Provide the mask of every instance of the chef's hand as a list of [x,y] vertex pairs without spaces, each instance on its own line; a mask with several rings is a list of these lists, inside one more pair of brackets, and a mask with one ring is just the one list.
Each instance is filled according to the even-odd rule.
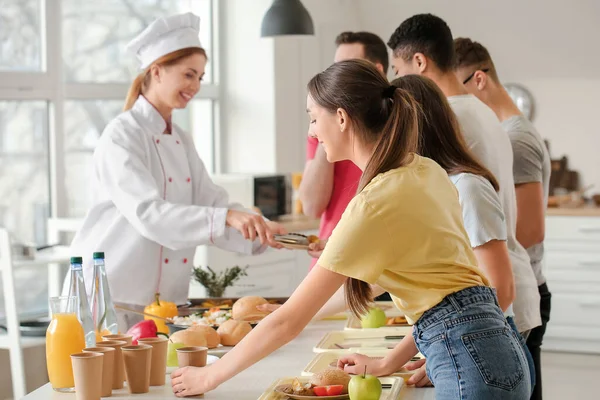
[[319,258],[321,256],[322,252],[325,247],[327,240],[328,239],[324,240],[321,240],[315,243],[311,243],[309,246],[308,253],[311,257],[315,258]]
[[283,227],[280,225],[271,221],[265,221],[262,216],[242,211],[230,209],[227,213],[226,220],[226,225],[232,227],[241,233],[244,238],[253,241],[258,237],[262,245],[268,244],[273,247],[280,248],[280,244],[274,241],[273,235],[282,231]]
[[215,389],[218,385],[211,378],[210,366],[201,368],[195,367],[185,367],[175,370],[171,375],[171,383],[173,392],[176,397],[183,397],[203,394]]
[[416,387],[420,387],[433,386],[426,373],[426,359],[421,359],[421,360],[410,362],[404,365],[404,369],[405,368],[410,371],[418,369],[412,376],[411,376],[407,382],[410,385],[415,385]]
[[260,311],[263,312],[271,313],[275,311],[282,306],[279,304],[262,304],[255,307]]
[[387,374],[383,365],[383,359],[373,358],[359,354],[353,354],[340,357],[338,361],[338,368],[343,369],[346,373],[356,375],[361,375],[365,373],[365,366],[366,368],[366,373],[375,376],[382,376],[389,375]]

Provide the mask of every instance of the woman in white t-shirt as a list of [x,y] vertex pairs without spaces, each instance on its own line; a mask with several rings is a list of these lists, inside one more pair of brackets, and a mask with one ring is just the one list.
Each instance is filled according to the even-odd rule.
[[[457,189],[462,210],[464,225],[480,267],[485,273],[491,284],[496,290],[499,304],[513,329],[519,337],[528,358],[530,370],[533,375],[532,360],[524,342],[514,323],[514,314],[512,304],[515,298],[515,285],[507,243],[506,221],[498,193],[499,185],[493,174],[479,162],[468,149],[462,136],[455,115],[443,94],[435,83],[426,77],[415,75],[409,75],[393,80],[392,85],[408,91],[421,106],[423,116],[420,120],[418,153],[435,161],[446,171]],[[428,381],[424,373],[414,375],[412,383],[424,385]],[[424,362],[418,362],[408,366],[415,368]]]

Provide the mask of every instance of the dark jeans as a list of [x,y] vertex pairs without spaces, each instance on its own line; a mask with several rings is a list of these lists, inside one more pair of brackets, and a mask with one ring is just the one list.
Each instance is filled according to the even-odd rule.
[[375,298],[374,300],[377,301],[392,301],[390,294],[387,292],[386,292],[381,295]]
[[542,325],[535,328],[531,331],[527,339],[526,344],[532,356],[533,357],[536,375],[536,382],[533,393],[531,397],[532,400],[542,400],[542,383],[541,360],[541,347],[547,324],[550,320],[551,302],[551,294],[546,283],[544,283],[538,287],[540,295],[540,309]]

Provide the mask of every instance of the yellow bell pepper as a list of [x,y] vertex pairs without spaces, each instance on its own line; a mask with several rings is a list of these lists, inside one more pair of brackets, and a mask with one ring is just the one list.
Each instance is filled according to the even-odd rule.
[[[167,318],[172,318],[178,316],[178,310],[176,304],[172,302],[168,302],[160,299],[160,294],[156,292],[155,297],[155,301],[149,305],[145,307],[144,312],[150,314],[160,317]],[[157,327],[157,331],[169,335],[169,330],[164,321],[157,318],[153,318],[146,315],[144,319],[149,320],[151,319],[155,321]]]

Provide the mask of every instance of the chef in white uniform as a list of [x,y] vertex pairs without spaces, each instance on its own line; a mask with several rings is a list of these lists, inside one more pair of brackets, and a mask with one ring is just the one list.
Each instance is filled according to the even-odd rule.
[[[171,123],[171,110],[185,107],[199,90],[207,59],[199,40],[199,18],[191,13],[157,19],[128,45],[128,49],[138,57],[143,71],[135,80],[129,92],[124,111],[106,126],[94,153],[91,186],[94,194],[92,204],[79,231],[72,242],[72,254],[84,257],[84,276],[89,296],[93,275],[92,252],[105,251],[108,282],[114,302],[140,309],[153,301],[155,292],[163,299],[181,304],[187,301],[193,259],[196,246],[212,244],[226,250],[248,254],[261,253],[268,245],[279,247],[273,240],[273,233],[284,233],[283,227],[237,205],[229,204],[226,191],[213,183],[196,151],[190,135]],[[135,315],[118,313],[121,332],[142,318]]]

